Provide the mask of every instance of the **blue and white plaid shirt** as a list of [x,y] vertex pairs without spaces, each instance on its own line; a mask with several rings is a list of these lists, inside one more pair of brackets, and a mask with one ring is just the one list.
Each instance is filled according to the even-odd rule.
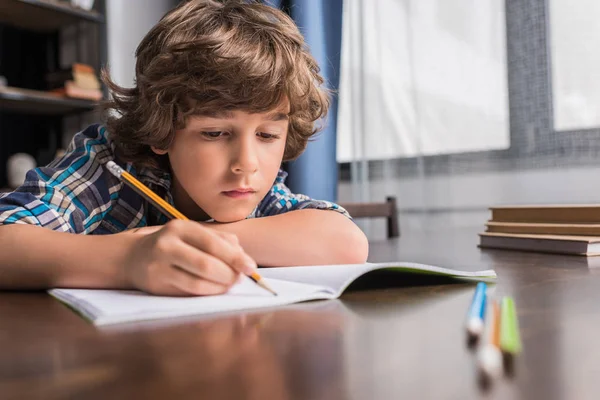
[[[17,223],[37,225],[64,232],[91,234],[111,234],[138,227],[165,224],[167,218],[130,188],[108,172],[103,166],[107,162],[113,160],[172,205],[173,201],[170,191],[171,179],[169,173],[142,168],[138,171],[130,164],[124,164],[115,159],[114,144],[102,125],[92,125],[75,135],[65,155],[55,160],[47,166],[34,169],[28,172],[24,184],[13,192],[0,195],[0,225]],[[272,188],[248,218],[276,215],[293,210],[311,208],[337,211],[349,217],[344,209],[330,202],[313,200],[304,195],[291,193],[284,183],[287,173],[280,170]]]

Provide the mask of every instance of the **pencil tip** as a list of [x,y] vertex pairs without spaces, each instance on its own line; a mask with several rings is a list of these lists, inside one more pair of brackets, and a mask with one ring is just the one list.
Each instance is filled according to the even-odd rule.
[[262,280],[262,278],[254,281],[259,285],[259,286],[276,296],[279,295],[273,289]]
[[278,293],[271,288],[265,284],[265,288],[275,296],[278,296]]

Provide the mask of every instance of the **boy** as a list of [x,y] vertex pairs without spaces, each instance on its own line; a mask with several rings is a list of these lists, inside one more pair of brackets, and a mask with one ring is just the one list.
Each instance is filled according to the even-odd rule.
[[[25,183],[14,192],[0,197],[0,288],[88,287],[99,288],[134,288],[161,295],[205,295],[223,293],[244,274],[252,273],[258,264],[265,266],[364,263],[369,248],[365,237],[344,210],[334,204],[290,193],[284,184],[286,174],[279,169],[282,161],[298,157],[315,131],[313,123],[327,114],[328,100],[315,60],[311,57],[296,26],[284,13],[268,6],[237,1],[192,0],[167,14],[143,39],[136,52],[136,87],[120,88],[104,73],[103,78],[112,93],[105,126],[93,125],[76,135],[65,155],[45,167],[29,171]],[[104,165],[112,159],[194,221],[167,221],[164,216],[106,170]]]

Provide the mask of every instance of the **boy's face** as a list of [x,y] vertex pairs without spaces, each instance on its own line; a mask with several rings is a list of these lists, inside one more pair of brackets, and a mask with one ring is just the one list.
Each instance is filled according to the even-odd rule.
[[234,111],[211,115],[189,117],[185,128],[177,131],[169,148],[165,151],[154,150],[161,154],[168,153],[173,175],[172,193],[176,207],[191,219],[202,220],[213,218],[219,222],[232,222],[244,219],[250,214],[271,188],[277,175],[284,153],[288,127],[289,106],[287,104],[271,112],[252,114],[242,111]]

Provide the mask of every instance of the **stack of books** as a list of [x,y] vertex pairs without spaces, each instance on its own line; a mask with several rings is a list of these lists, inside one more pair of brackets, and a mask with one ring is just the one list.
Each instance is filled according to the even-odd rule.
[[100,101],[103,96],[99,80],[93,67],[85,64],[75,63],[70,68],[49,73],[45,76],[50,91],[67,97],[85,99],[96,101]]
[[491,208],[492,217],[486,224],[486,231],[480,234],[480,247],[489,248],[506,249],[591,256],[600,255],[600,204],[572,204],[565,205],[500,206]]

